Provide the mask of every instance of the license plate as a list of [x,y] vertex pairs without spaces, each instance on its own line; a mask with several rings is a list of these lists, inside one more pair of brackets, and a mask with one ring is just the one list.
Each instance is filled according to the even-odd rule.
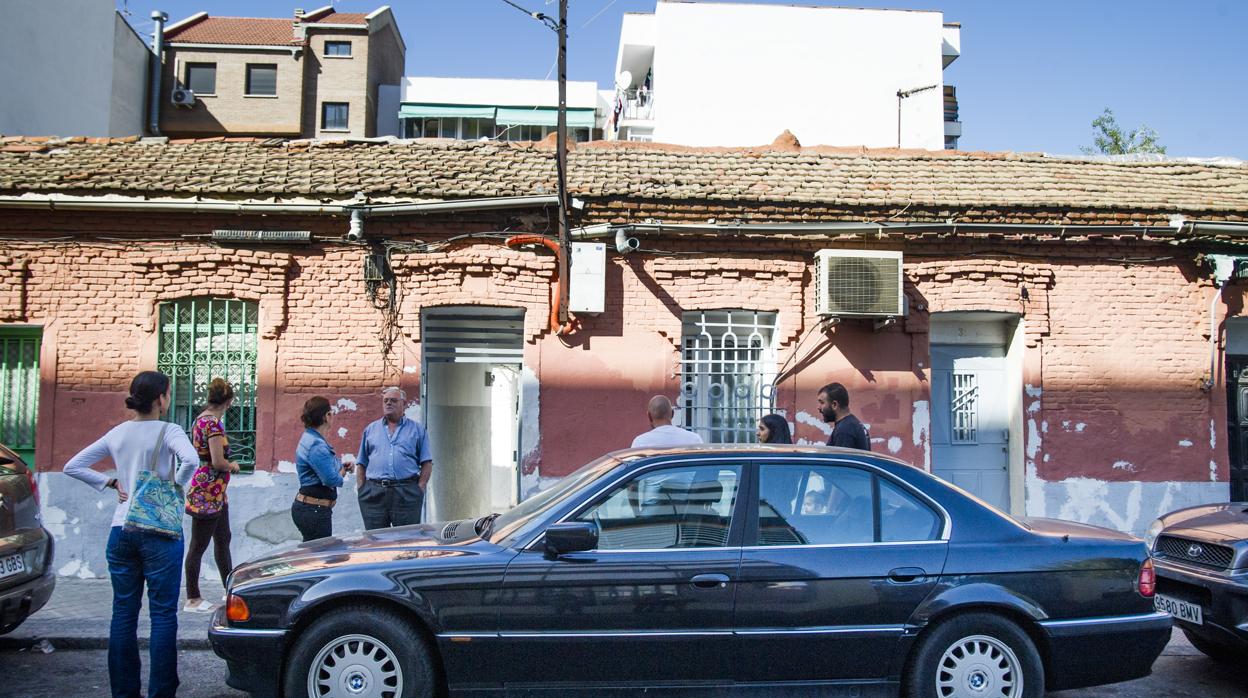
[[0,559],[0,579],[22,574],[26,571],[24,563],[24,557],[20,554],[13,554]]
[[1177,619],[1199,625],[1203,624],[1202,619],[1202,611],[1201,606],[1156,593],[1154,597],[1155,608],[1160,611],[1168,613]]

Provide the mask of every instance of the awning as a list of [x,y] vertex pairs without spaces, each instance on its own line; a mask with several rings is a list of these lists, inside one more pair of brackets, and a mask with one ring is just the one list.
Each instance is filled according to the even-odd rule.
[[474,118],[482,118],[486,119],[493,118],[495,114],[495,106],[473,106],[430,104],[421,104],[403,103],[399,112],[399,118],[453,117]]
[[[499,107],[495,119],[496,123],[500,125],[524,125],[557,126],[558,109],[550,107],[526,108]],[[595,113],[593,109],[567,109],[567,123],[569,128],[593,128],[595,124]]]

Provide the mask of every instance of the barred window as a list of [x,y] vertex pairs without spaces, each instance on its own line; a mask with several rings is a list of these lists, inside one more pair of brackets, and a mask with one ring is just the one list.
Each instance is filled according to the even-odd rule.
[[255,462],[256,373],[258,334],[257,330],[258,304],[248,301],[198,298],[161,303],[157,369],[170,376],[172,403],[167,419],[190,432],[193,420],[204,407],[208,383],[217,376],[229,381],[235,392],[235,401],[222,420],[229,440],[231,459],[250,469]]
[[723,310],[685,313],[682,336],[682,390],[681,403],[684,426],[698,433],[707,443],[749,443],[754,441],[756,421],[772,409],[776,361],[774,339],[777,314],[773,312]]

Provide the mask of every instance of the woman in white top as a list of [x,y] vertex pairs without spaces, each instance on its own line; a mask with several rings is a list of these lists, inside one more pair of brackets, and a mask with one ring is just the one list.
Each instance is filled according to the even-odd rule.
[[[143,371],[133,379],[125,406],[135,412],[134,418],[120,424],[69,460],[63,472],[100,490],[117,489],[118,503],[114,513],[106,551],[114,595],[108,655],[111,690],[115,698],[137,698],[140,694],[141,664],[137,639],[137,626],[145,581],[148,587],[149,609],[151,623],[150,668],[147,695],[153,698],[175,695],[179,683],[177,675],[177,607],[180,594],[183,541],[153,533],[122,530],[130,505],[128,493],[132,492],[139,473],[148,468],[155,450],[157,473],[164,479],[171,475],[175,456],[181,464],[173,478],[184,486],[199,463],[198,455],[183,429],[160,420],[170,406],[169,378],[161,372]],[[116,477],[109,477],[92,469],[93,465],[109,457],[116,466]]]

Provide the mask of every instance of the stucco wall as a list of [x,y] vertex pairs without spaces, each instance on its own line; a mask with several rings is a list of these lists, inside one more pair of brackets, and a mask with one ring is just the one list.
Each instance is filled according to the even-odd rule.
[[[1141,532],[1158,513],[1189,503],[1227,498],[1225,388],[1198,389],[1209,362],[1208,313],[1212,288],[1191,256],[1159,243],[1040,243],[970,240],[753,241],[734,243],[663,238],[647,244],[697,256],[613,255],[607,261],[605,313],[582,318],[582,330],[566,338],[553,337],[546,326],[554,261],[549,254],[507,249],[495,240],[466,241],[436,252],[394,254],[394,269],[402,284],[394,353],[386,360],[380,352],[383,315],[365,293],[362,248],[331,244],[302,247],[218,248],[197,242],[5,242],[0,248],[0,277],[11,292],[0,296],[0,321],[44,326],[37,466],[45,479],[44,511],[65,538],[60,549],[86,567],[65,567],[66,574],[99,573],[107,504],[96,494],[55,474],[72,454],[122,418],[125,386],[135,371],[156,366],[155,311],[160,300],[209,295],[251,299],[261,306],[257,474],[240,476],[232,489],[238,560],[287,538],[299,409],[306,397],[323,394],[341,409],[331,442],[340,453],[355,453],[362,426],[379,415],[378,390],[391,382],[420,395],[421,308],[444,305],[479,304],[524,308],[524,363],[533,403],[526,405],[521,454],[524,493],[630,441],[647,427],[643,405],[655,393],[679,395],[681,312],[732,308],[777,312],[777,361],[798,366],[780,380],[776,408],[786,414],[799,441],[823,442],[829,432],[814,408],[816,390],[833,379],[848,385],[854,412],[870,426],[874,450],[931,467],[929,319],[932,312],[991,311],[1018,315],[1025,329],[1022,363],[1026,511]],[[845,321],[826,333],[817,326],[811,270],[813,253],[819,246],[904,249],[911,314],[900,323],[877,330],[868,322]],[[215,228],[274,227],[249,217],[11,212],[0,216],[0,231],[15,236],[207,234]],[[371,221],[370,234],[434,240],[463,232],[500,230],[504,218],[469,217]],[[335,238],[347,230],[345,218],[283,218],[280,226]],[[1217,305],[1218,322],[1243,308],[1242,289],[1235,287]],[[340,531],[359,526],[349,488],[337,513]],[[455,475],[435,468],[435,478]]]

